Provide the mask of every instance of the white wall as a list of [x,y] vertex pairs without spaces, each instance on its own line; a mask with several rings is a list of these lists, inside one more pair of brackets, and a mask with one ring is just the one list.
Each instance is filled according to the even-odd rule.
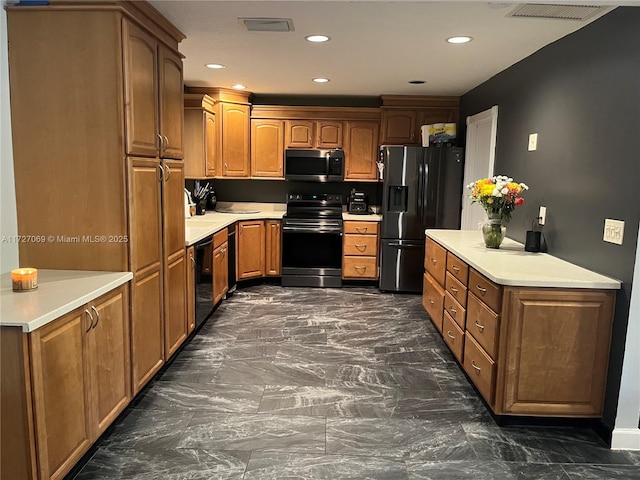
[[640,242],[638,240],[633,278],[627,333],[621,382],[615,426],[612,437],[612,449],[629,449],[640,450],[640,430],[639,426],[640,416]]
[[5,237],[0,243],[0,273],[6,272],[19,266],[18,253],[18,244],[6,241],[6,237],[17,235],[17,221],[14,180],[11,133],[9,96],[8,61],[8,50],[6,16],[4,8],[7,1],[3,0],[0,16],[0,48],[1,52],[0,67],[0,130],[1,138],[0,144],[1,148],[0,153],[0,238]]

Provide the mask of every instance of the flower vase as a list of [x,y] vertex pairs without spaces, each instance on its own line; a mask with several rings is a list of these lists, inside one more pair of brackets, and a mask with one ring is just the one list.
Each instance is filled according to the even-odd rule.
[[498,214],[488,214],[488,221],[482,227],[483,236],[486,247],[497,249],[499,248],[506,234],[506,227],[502,223],[502,217]]

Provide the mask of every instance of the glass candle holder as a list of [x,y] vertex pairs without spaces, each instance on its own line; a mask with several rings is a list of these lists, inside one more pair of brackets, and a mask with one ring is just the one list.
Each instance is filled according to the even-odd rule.
[[34,290],[38,287],[37,282],[37,269],[33,268],[20,268],[11,271],[12,286],[13,292],[24,292]]

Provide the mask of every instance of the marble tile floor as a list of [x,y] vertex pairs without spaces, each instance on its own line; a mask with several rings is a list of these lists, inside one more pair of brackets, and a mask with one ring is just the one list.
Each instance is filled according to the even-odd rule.
[[419,295],[382,294],[375,288],[312,289],[263,285],[241,289],[223,303],[159,378],[152,382],[101,439],[97,450],[73,479],[161,479],[165,480],[342,479],[466,479],[623,480],[640,478],[640,452],[612,451],[589,429],[562,427],[498,427],[424,312]]

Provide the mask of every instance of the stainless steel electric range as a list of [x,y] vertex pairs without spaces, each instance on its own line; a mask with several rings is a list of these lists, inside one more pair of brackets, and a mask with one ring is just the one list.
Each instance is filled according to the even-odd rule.
[[342,237],[343,233],[342,210],[342,196],[337,194],[289,194],[287,200],[287,210],[283,220],[282,247],[282,286],[342,287]]

